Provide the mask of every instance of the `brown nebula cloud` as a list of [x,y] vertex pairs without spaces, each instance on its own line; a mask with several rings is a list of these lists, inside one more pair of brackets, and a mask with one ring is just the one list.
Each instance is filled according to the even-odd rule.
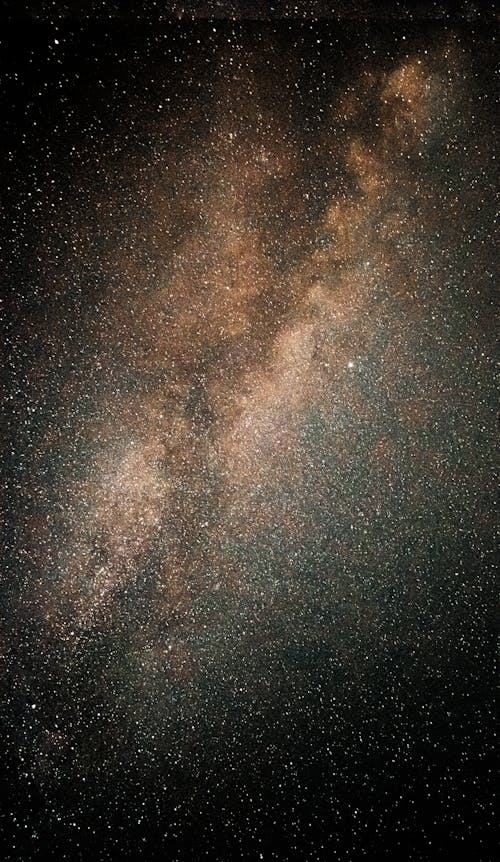
[[[91,625],[113,626],[114,606],[151,564],[153,619],[175,617],[177,627],[191,626],[197,595],[214,589],[235,592],[248,590],[247,573],[227,557],[227,545],[235,541],[255,542],[271,526],[296,540],[307,532],[313,493],[321,506],[322,482],[306,492],[311,467],[301,442],[306,416],[315,410],[331,417],[350,411],[360,425],[370,421],[374,410],[355,384],[357,372],[371,351],[385,303],[399,303],[382,364],[387,387],[397,378],[406,328],[419,316],[418,286],[402,260],[415,237],[432,229],[431,192],[417,167],[459,98],[460,48],[451,41],[435,52],[409,56],[387,71],[362,70],[332,102],[315,141],[327,170],[340,167],[344,185],[325,199],[319,215],[311,217],[297,131],[293,125],[293,96],[276,97],[280,82],[272,44],[248,63],[248,50],[225,50],[214,75],[211,122],[204,138],[187,151],[175,147],[189,118],[183,114],[153,132],[161,147],[140,177],[124,162],[119,171],[134,174],[129,196],[145,212],[138,229],[125,213],[129,242],[112,244],[98,262],[105,274],[92,371],[96,409],[89,420],[80,414],[79,439],[92,450],[77,481],[60,476],[57,481],[67,515],[51,554],[58,573],[47,591],[45,617],[64,639]],[[95,212],[106,211],[96,229],[105,235],[121,200],[96,189]],[[73,246],[83,257],[96,254],[97,238],[84,219],[77,227]],[[349,462],[348,444],[340,431],[334,444],[334,457]],[[69,412],[82,391],[68,381],[63,400]],[[419,423],[422,408],[405,405],[402,422]],[[374,443],[374,458],[387,458],[391,443],[384,437]],[[106,378],[118,367],[119,386]],[[378,308],[377,286],[387,285]]]

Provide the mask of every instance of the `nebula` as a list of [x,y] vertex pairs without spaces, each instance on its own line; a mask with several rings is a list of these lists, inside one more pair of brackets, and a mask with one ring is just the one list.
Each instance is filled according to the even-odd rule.
[[[209,784],[224,796],[250,776],[253,811],[265,811],[259,788],[270,763],[288,789],[287,817],[304,787],[321,798],[318,833],[331,849],[337,829],[324,812],[336,794],[356,797],[360,771],[380,790],[385,761],[400,766],[418,758],[422,716],[437,711],[437,725],[461,708],[458,649],[477,659],[490,563],[490,337],[487,179],[491,156],[474,57],[468,39],[448,30],[380,46],[341,66],[328,31],[313,39],[293,27],[286,39],[272,26],[207,37],[208,27],[190,34],[197,58],[179,51],[183,80],[176,92],[158,60],[147,95],[119,110],[135,130],[132,143],[120,147],[117,125],[82,144],[82,157],[57,200],[48,189],[29,257],[38,286],[13,315],[16,439],[12,471],[15,506],[7,616],[15,636],[3,662],[11,690],[5,726],[26,780],[49,800],[70,787],[79,799],[119,796],[136,825],[140,808],[168,795],[165,835],[178,839],[177,810],[200,812],[199,784]],[[454,732],[465,751],[471,739],[470,716]],[[57,802],[36,829],[54,829],[59,810]],[[350,774],[343,791],[334,782],[343,771]],[[154,67],[144,60],[141,88]],[[380,743],[392,721],[395,739]]]

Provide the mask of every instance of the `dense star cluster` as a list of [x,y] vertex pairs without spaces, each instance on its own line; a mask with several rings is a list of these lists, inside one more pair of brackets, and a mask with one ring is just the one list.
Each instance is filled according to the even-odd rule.
[[4,83],[6,180],[4,233],[9,300],[7,344],[7,539],[2,590],[2,733],[5,859],[113,859],[435,859],[465,849],[472,860],[492,860],[493,588],[494,553],[493,230],[495,185],[490,41],[471,5],[468,25],[367,20],[308,22],[198,22],[98,25],[60,18],[6,26]]

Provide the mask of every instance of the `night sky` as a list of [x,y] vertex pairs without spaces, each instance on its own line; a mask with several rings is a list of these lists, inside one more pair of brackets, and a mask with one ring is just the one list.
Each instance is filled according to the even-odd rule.
[[39,2],[3,4],[0,11],[2,208],[0,225],[5,306],[5,547],[0,588],[0,829],[3,859],[320,860],[494,860],[495,522],[495,281],[496,19],[476,3],[340,3],[231,2],[174,4]]

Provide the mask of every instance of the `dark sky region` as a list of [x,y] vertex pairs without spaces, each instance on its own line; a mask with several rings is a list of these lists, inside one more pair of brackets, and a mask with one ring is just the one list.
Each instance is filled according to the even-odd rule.
[[1,9],[2,189],[1,241],[5,307],[5,549],[0,586],[1,746],[0,828],[3,859],[326,860],[494,860],[495,848],[493,725],[495,711],[494,498],[496,466],[494,217],[496,192],[495,15],[475,3],[304,3],[3,3]]

